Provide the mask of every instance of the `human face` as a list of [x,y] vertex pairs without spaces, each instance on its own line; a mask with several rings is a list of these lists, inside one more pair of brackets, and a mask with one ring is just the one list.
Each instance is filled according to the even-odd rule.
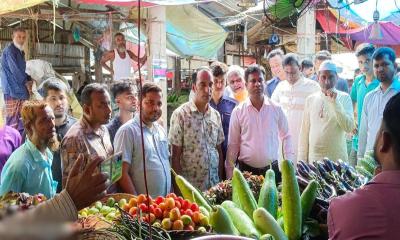
[[323,91],[324,90],[328,90],[334,88],[335,85],[338,77],[336,73],[328,70],[323,70],[325,71],[320,71],[318,75],[319,83]]
[[117,48],[121,53],[121,51],[125,51],[126,49],[126,44],[125,37],[122,35],[117,35],[115,38],[115,43]]
[[249,93],[250,97],[259,97],[263,95],[264,83],[264,79],[261,73],[256,72],[248,75],[248,80],[246,84],[247,89]]
[[228,83],[232,91],[235,93],[241,92],[245,87],[245,83],[243,78],[237,74],[235,73],[234,73],[229,76]]
[[18,31],[13,34],[13,42],[17,44],[18,45],[17,47],[23,48],[22,47],[24,44],[26,40],[26,33],[23,31]]
[[142,114],[143,122],[147,123],[151,123],[155,122],[161,117],[162,113],[162,96],[161,92],[147,92],[142,101]]
[[116,103],[120,110],[120,111],[131,112],[135,112],[137,107],[137,99],[136,95],[133,90],[128,90],[130,91],[126,91],[118,95],[117,96],[115,100]]
[[299,66],[295,65],[288,65],[284,66],[284,70],[286,75],[286,80],[292,85],[296,83],[299,80],[300,76],[300,70]]
[[274,77],[278,76],[278,77],[283,75],[284,73],[283,67],[282,64],[283,59],[282,58],[280,55],[276,55],[269,60],[269,64],[271,69],[272,74]]
[[194,84],[192,88],[195,93],[195,100],[199,103],[206,104],[210,101],[211,95],[211,91],[213,84],[213,79],[210,72],[203,70],[205,71],[200,71],[197,76],[197,79],[196,84]]
[[369,55],[361,55],[357,57],[359,68],[361,73],[364,74],[369,75],[373,74],[373,64],[372,57]]
[[303,70],[302,72],[305,77],[308,78],[313,75],[314,71],[313,67],[311,67],[307,68],[303,69]]
[[55,124],[55,117],[53,111],[50,106],[46,106],[45,108],[35,108],[34,111],[36,117],[33,123],[31,124],[31,128],[32,132],[31,139],[32,141],[38,143],[42,146],[47,146],[52,145],[49,143],[52,143],[57,142]]
[[111,117],[111,111],[112,113],[110,98],[109,94],[106,92],[104,92],[95,91],[91,93],[91,104],[88,106],[86,106],[87,111],[88,115],[86,116],[90,119],[88,119],[92,125],[96,125],[98,124],[102,125],[108,123]]
[[374,59],[373,62],[374,75],[377,77],[380,82],[391,82],[396,72],[397,64],[392,62],[389,58],[388,55],[384,55],[384,57],[380,59]]
[[52,109],[56,118],[61,118],[65,117],[68,109],[68,102],[67,97],[64,91],[50,90],[49,90],[47,94],[46,101]]
[[222,96],[225,88],[225,80],[224,75],[219,75],[221,76],[214,76],[214,82],[212,90],[212,94],[218,96]]

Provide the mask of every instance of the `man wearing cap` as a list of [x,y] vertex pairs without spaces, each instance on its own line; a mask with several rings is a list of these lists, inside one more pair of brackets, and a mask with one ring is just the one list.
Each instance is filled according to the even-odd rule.
[[348,94],[338,90],[334,87],[338,78],[336,65],[330,60],[326,60],[320,66],[318,73],[318,80],[321,87],[321,91],[310,95],[306,100],[300,133],[300,137],[298,151],[298,159],[311,162],[323,159],[325,157],[335,161],[339,159],[347,161],[348,159],[345,132],[351,132],[354,128],[354,124],[353,109],[351,99]]

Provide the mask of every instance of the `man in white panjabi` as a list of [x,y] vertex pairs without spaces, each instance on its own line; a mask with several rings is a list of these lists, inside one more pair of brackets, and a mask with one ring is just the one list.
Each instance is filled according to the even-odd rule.
[[[122,80],[125,78],[131,77],[131,73],[132,61],[137,61],[138,57],[131,51],[126,49],[126,43],[125,36],[121,33],[117,33],[114,35],[114,39],[116,47],[115,49],[107,52],[103,55],[101,61],[100,60],[101,65],[113,75],[113,80],[116,81]],[[146,62],[147,58],[146,55],[139,59],[139,64],[142,65]],[[108,60],[112,62],[112,67],[107,64]]]
[[351,98],[347,93],[337,90],[335,86],[338,76],[338,71],[334,62],[330,60],[326,60],[320,65],[317,77],[322,90],[311,95],[306,99],[300,134],[300,138],[298,148],[298,160],[303,160],[309,162],[313,162],[327,157],[334,161],[341,159],[347,162],[348,158],[346,140],[346,134],[352,131],[355,125]]
[[287,79],[278,84],[271,97],[271,99],[280,105],[288,121],[289,133],[291,136],[293,149],[295,153],[294,161],[296,164],[297,157],[298,143],[304,108],[306,98],[312,94],[321,91],[318,83],[302,76],[300,69],[300,64],[297,54],[290,53],[285,55],[282,64]]

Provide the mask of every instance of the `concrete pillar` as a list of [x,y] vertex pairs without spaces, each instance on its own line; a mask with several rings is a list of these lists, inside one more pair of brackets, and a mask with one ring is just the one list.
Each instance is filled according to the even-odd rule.
[[315,11],[312,9],[310,9],[299,18],[297,22],[297,34],[298,38],[297,43],[297,52],[299,56],[301,59],[306,58],[310,58],[315,54],[316,40],[315,36],[316,32],[316,22]]
[[149,9],[147,21],[148,21],[148,52],[149,50],[147,65],[148,75],[148,79],[156,83],[161,87],[162,91],[163,98],[162,107],[162,122],[165,129],[167,129],[167,87],[166,74],[167,66],[166,43],[166,6],[156,6]]

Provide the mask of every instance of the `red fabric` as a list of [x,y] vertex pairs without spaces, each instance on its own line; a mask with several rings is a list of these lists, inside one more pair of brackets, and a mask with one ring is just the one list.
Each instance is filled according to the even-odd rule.
[[[316,10],[316,18],[317,20],[320,24],[324,32],[330,34],[344,34],[351,30],[344,27],[342,22],[340,20],[337,28],[337,18],[327,9],[323,10]],[[340,40],[343,42],[345,47],[350,49],[354,48],[351,39],[348,37],[340,37]]]
[[[138,5],[138,1],[132,0],[76,0],[77,3],[89,4],[108,5],[129,6],[132,7],[137,7]],[[141,1],[141,7],[149,7],[154,6],[157,4],[150,3],[145,1]]]

